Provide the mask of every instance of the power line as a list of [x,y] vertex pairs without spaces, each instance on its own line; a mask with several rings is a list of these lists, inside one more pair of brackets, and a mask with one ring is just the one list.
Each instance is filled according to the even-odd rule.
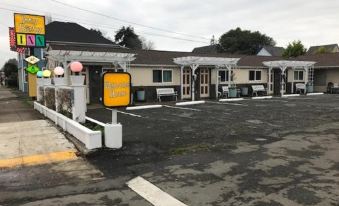
[[[177,37],[164,35],[160,34],[151,33],[139,31],[138,33],[144,34],[145,35],[154,36],[165,37],[163,38],[173,39],[177,40],[194,42],[208,44],[208,42],[201,41],[197,40],[190,39]],[[120,28],[110,26],[108,25],[100,24],[100,26],[97,25],[99,24],[94,23],[90,23],[86,20],[81,20],[81,18],[79,22],[78,19],[77,22],[81,23],[81,24],[93,26],[96,28],[106,28],[118,30]],[[50,13],[56,16],[67,17],[65,18],[58,18],[60,17],[53,18],[52,16],[52,19],[55,19],[65,21],[69,21],[73,22],[74,19],[77,19],[77,18],[70,17],[62,15],[61,15],[54,13]],[[12,9],[0,7],[0,9],[9,11],[14,12],[23,12],[21,11],[20,11]],[[44,13],[44,11],[39,10],[35,10],[17,6],[20,8],[31,11]],[[9,5],[9,4],[7,5],[12,6],[14,5]],[[85,21],[87,22],[84,22]]]
[[205,37],[194,35],[192,35],[184,33],[176,32],[161,28],[150,26],[129,21],[115,17],[111,16],[91,10],[86,9],[62,2],[61,2],[57,0],[49,0],[55,3],[63,5],[71,8],[76,9],[98,15],[108,18],[118,21],[126,23],[143,27],[161,31],[163,32],[172,33],[174,34],[188,36],[201,39],[209,40],[211,40]]

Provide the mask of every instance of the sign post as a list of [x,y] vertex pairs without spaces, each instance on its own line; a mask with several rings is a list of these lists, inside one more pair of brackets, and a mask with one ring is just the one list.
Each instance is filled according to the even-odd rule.
[[131,77],[129,73],[122,72],[120,73],[113,73],[109,72],[103,74],[102,81],[103,85],[102,86],[103,95],[102,93],[102,102],[104,106],[112,109],[112,120],[111,124],[106,124],[105,129],[105,146],[112,148],[120,148],[122,145],[122,126],[117,120],[117,108],[121,107],[125,107],[129,105],[131,101]]

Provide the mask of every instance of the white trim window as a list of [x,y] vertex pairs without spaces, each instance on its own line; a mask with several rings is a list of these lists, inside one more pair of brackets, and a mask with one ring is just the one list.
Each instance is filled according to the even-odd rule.
[[[219,83],[228,83],[229,81],[229,75],[228,70],[224,69],[222,69],[218,71],[219,81]],[[231,72],[231,81],[233,81],[232,75],[233,73],[233,69]]]
[[294,73],[294,80],[297,81],[304,81],[304,71],[302,70],[295,70]]
[[153,75],[153,83],[172,83],[173,81],[172,82],[173,76],[173,71],[170,69],[154,69],[152,73]]
[[260,70],[249,70],[249,81],[261,81],[262,79],[262,71]]

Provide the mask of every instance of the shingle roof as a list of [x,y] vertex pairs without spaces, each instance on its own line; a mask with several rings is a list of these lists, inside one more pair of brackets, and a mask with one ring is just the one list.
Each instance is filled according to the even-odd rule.
[[296,58],[297,60],[314,61],[316,62],[315,67],[330,67],[335,66],[339,67],[339,53],[326,53],[324,54],[318,54],[310,55],[300,56]]
[[207,46],[197,47],[192,50],[193,53],[214,53],[212,54],[218,53],[219,47],[218,49],[218,44],[214,44],[216,45],[211,45]]
[[[136,50],[121,48],[117,48],[113,46],[105,45],[107,46],[99,45],[90,45],[92,46],[77,44],[79,45],[74,45],[55,43],[50,43],[50,49],[57,50],[89,51],[106,52],[111,52],[132,53],[136,54],[136,59],[131,64],[155,65],[177,65],[173,62],[173,58],[179,57],[192,56],[219,57],[240,58],[240,61],[238,62],[238,66],[243,67],[263,67],[262,62],[266,61],[283,60],[285,59],[281,57],[267,56],[259,56],[233,55],[221,53],[213,54],[203,54],[188,52],[169,51],[149,50]],[[290,58],[290,60],[296,60],[313,61],[317,62],[314,67],[339,66],[339,53],[330,53],[328,54],[321,54],[300,56],[296,58]]]
[[330,44],[328,45],[323,45],[315,46],[311,46],[307,52],[308,55],[316,54],[319,49],[321,48],[325,48],[326,52],[331,52],[336,48],[338,48],[338,44]]
[[86,43],[107,44],[112,44],[117,45],[113,42],[105,38],[94,31],[92,31],[80,25],[75,23],[65,22],[54,21],[46,25],[46,39],[47,43],[56,41],[59,42],[71,42]]
[[285,49],[282,47],[268,46],[264,46],[263,49],[264,49],[273,56],[280,57],[282,56]]

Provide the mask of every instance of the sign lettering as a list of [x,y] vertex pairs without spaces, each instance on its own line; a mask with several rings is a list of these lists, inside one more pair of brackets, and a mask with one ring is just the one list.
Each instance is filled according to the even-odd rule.
[[129,73],[115,73],[107,72],[109,73],[104,73],[103,78],[103,103],[105,107],[119,107],[128,106],[130,103],[131,89],[131,77]]

